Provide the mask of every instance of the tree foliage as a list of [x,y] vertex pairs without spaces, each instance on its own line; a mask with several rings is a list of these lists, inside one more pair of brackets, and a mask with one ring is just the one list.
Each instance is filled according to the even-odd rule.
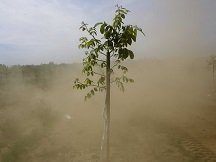
[[[90,91],[89,91],[85,97],[85,99],[91,98],[96,93],[107,89],[105,85],[106,77],[105,70],[107,66],[107,62],[106,58],[109,53],[110,55],[111,63],[110,72],[112,76],[110,83],[115,83],[120,89],[120,90],[124,91],[124,83],[134,82],[134,80],[126,76],[127,71],[128,71],[127,67],[123,66],[121,63],[127,59],[134,59],[134,52],[129,48],[133,42],[136,42],[137,36],[137,32],[141,32],[144,36],[142,29],[137,26],[131,25],[125,25],[123,21],[128,13],[130,11],[118,5],[112,24],[108,24],[107,22],[99,22],[94,25],[90,27],[86,22],[82,22],[80,29],[88,33],[88,37],[80,37],[80,43],[79,48],[86,49],[85,54],[86,55],[83,61],[83,68],[82,72],[88,77],[85,80],[81,81],[77,78],[74,82],[74,88],[81,89],[79,90],[85,89],[91,87]],[[122,70],[122,76],[115,76],[117,70]]]

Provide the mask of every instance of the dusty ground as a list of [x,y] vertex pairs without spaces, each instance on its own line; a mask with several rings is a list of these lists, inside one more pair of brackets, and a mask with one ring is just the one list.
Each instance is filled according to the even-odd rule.
[[[199,59],[193,59],[189,60],[181,59],[166,59],[164,60],[144,60],[133,63],[129,63],[129,75],[135,79],[135,83],[127,85],[124,93],[118,91],[115,86],[112,87],[111,106],[111,162],[117,162],[216,162],[216,96],[212,90],[211,79],[211,74],[207,69],[205,60]],[[102,113],[102,109],[104,106],[104,94],[96,95],[91,101],[83,102],[83,97],[84,93],[72,90],[72,81],[76,73],[67,73],[67,77],[56,80],[55,88],[48,91],[41,91],[29,88],[11,90],[14,98],[7,113],[18,121],[23,122],[22,127],[37,127],[37,123],[33,122],[25,112],[26,108],[31,112],[42,104],[50,108],[54,113],[57,118],[52,127],[41,132],[43,138],[37,138],[36,144],[32,146],[30,150],[18,157],[20,161],[39,162],[95,162],[99,161],[100,151],[100,142],[103,128]],[[1,150],[1,156],[10,151],[14,143],[5,150]],[[19,108],[20,110],[12,111]]]

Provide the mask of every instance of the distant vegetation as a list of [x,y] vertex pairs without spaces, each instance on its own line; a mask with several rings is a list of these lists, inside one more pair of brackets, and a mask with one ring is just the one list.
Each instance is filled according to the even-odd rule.
[[32,65],[21,65],[7,66],[0,63],[0,140],[0,162],[18,162],[29,161],[30,156],[32,156],[32,150],[40,144],[40,141],[49,136],[59,116],[57,112],[53,110],[50,104],[41,96],[35,99],[35,91],[32,91],[32,88],[37,89],[37,93],[40,90],[44,92],[52,88],[52,82],[56,80],[57,76],[61,76],[60,74],[68,68],[72,68],[75,66],[71,64],[60,64],[48,63],[50,64]]
[[3,88],[8,85],[12,82],[17,82],[22,83],[26,85],[31,85],[38,88],[45,89],[49,89],[52,84],[53,79],[57,77],[57,75],[61,74],[61,72],[65,69],[71,67],[71,68],[75,65],[71,64],[55,64],[51,62],[49,64],[33,65],[19,65],[7,66],[3,64],[0,64],[0,89]]

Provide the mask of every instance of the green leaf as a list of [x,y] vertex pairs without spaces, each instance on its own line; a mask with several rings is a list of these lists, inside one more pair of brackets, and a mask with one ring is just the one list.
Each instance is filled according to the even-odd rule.
[[85,101],[89,98],[87,96],[84,97]]
[[121,16],[124,20],[125,19],[125,15],[123,14],[121,14]]
[[135,35],[131,35],[132,40],[135,42],[136,42],[136,36]]
[[101,22],[99,22],[95,24],[94,27],[95,28],[99,25],[104,24]]
[[135,25],[136,30],[140,32],[145,36],[145,34],[142,30],[142,29],[136,26]]
[[91,94],[94,95],[95,94],[93,89],[92,91],[91,89]]
[[113,42],[109,40],[108,42],[108,46],[111,47],[113,47]]
[[105,77],[101,77],[100,80],[102,82],[106,81],[105,80]]
[[124,51],[121,47],[118,51],[118,59],[122,59],[123,57]]
[[103,76],[101,76],[98,81],[98,84],[102,84],[103,86],[105,79],[105,77]]
[[119,21],[114,21],[113,23],[113,27],[116,29],[117,28],[119,23],[117,22]]
[[128,49],[124,48],[123,51],[123,57],[125,60],[128,56]]
[[130,59],[134,59],[134,55],[133,51],[129,50],[128,51]]
[[104,35],[106,39],[109,39],[111,35],[111,31],[109,30],[107,31],[106,31]]
[[128,70],[125,66],[121,66],[121,68],[122,70],[127,72]]
[[89,92],[87,95],[88,98],[91,98],[91,94]]
[[130,46],[132,44],[132,40],[129,38],[127,41],[127,42]]
[[104,34],[105,24],[102,24],[100,28],[101,35],[102,34]]
[[137,37],[137,29],[135,27],[134,32],[134,36]]
[[129,82],[133,83],[135,81],[133,79],[129,79]]

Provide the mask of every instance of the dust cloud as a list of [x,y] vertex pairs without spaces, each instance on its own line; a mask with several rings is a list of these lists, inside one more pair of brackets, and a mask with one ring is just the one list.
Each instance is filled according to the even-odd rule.
[[[129,61],[125,64],[129,70],[127,75],[136,81],[125,85],[125,92],[120,92],[116,86],[112,84],[111,93],[111,162],[130,162],[134,161],[139,162],[174,162],[189,162],[194,161],[198,162],[207,159],[212,162],[216,160],[216,110],[215,94],[213,88],[211,70],[207,65],[207,57],[194,57],[188,58],[166,58],[148,59]],[[50,82],[46,82],[46,86],[34,83],[30,84],[23,82],[22,76],[17,72],[7,80],[7,84],[0,89],[0,162],[21,162],[25,161],[34,162],[95,162],[99,161],[101,140],[103,129],[103,121],[102,116],[104,105],[104,93],[97,94],[90,100],[84,102],[84,98],[85,92],[78,91],[73,89],[73,80],[77,77],[82,77],[80,64],[74,64],[56,71]]]

